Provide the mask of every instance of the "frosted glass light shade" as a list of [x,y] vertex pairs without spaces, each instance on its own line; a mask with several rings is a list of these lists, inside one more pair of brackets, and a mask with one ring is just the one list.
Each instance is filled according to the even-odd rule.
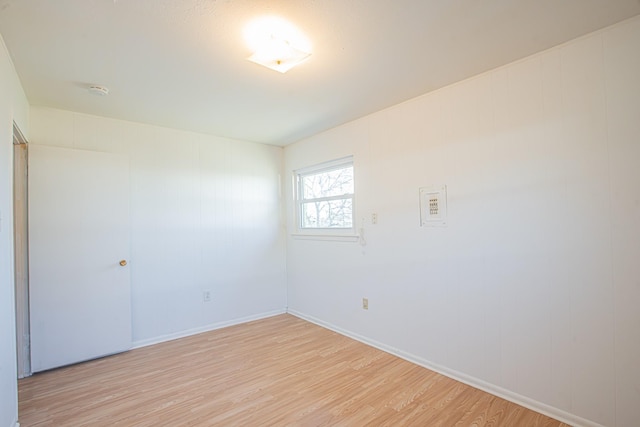
[[262,44],[248,60],[279,72],[284,73],[308,58],[311,54],[303,51],[292,46],[288,41],[274,38],[273,37],[267,42]]

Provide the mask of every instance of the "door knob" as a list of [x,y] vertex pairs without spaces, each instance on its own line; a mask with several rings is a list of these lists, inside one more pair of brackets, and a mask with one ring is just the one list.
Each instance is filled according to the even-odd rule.
[[125,266],[127,265],[127,261],[126,260],[122,260],[119,262],[120,266]]

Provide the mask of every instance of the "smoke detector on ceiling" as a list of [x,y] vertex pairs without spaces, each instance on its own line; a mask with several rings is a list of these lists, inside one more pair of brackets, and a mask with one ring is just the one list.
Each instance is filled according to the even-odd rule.
[[101,86],[93,85],[88,88],[89,93],[99,96],[105,96],[109,94],[109,89],[103,86]]

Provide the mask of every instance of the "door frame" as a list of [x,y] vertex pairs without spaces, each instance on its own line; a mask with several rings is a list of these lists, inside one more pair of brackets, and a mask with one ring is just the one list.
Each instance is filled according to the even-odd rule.
[[17,370],[18,378],[31,376],[30,334],[29,293],[28,242],[28,146],[27,141],[14,121],[13,126],[13,204],[14,230],[14,272],[15,294],[16,336],[17,362]]

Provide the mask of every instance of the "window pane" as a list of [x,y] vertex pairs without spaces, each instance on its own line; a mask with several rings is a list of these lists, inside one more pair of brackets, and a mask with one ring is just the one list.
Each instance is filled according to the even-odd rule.
[[353,166],[349,166],[343,168],[301,177],[303,194],[305,200],[325,197],[338,196],[348,194],[353,194],[354,190]]
[[353,202],[352,198],[327,201],[302,203],[302,228],[352,228],[352,212]]

